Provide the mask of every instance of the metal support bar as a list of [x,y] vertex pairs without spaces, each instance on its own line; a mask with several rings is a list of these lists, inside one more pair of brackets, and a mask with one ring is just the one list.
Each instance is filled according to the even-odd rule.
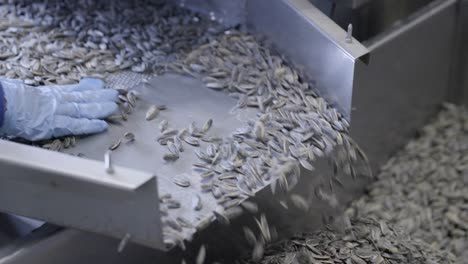
[[0,167],[2,172],[0,176],[0,211],[34,218],[59,225],[64,225],[83,230],[95,232],[122,239],[127,234],[131,234],[131,240],[151,247],[163,249],[158,202],[158,195],[156,179],[154,175],[122,167],[115,167],[113,173],[109,174],[105,172],[103,163],[6,141],[0,141]]

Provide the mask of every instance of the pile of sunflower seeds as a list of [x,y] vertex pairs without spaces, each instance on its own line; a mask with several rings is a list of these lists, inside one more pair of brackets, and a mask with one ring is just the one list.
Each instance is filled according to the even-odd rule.
[[[165,5],[160,1],[50,1],[42,2],[21,0],[13,2],[0,0],[0,28],[1,54],[0,75],[12,78],[20,78],[30,85],[64,84],[77,82],[83,77],[92,76],[111,79],[113,73],[129,70],[147,76],[171,72],[192,76],[203,81],[208,88],[225,91],[239,100],[233,112],[241,111],[246,107],[258,108],[258,116],[233,133],[231,138],[216,140],[205,149],[196,151],[200,162],[194,165],[194,170],[201,175],[202,191],[212,193],[218,200],[220,207],[194,225],[182,217],[172,218],[167,212],[163,212],[165,240],[183,247],[184,237],[179,234],[182,229],[202,229],[215,219],[226,222],[243,212],[238,205],[247,206],[242,201],[269,183],[276,192],[276,185],[283,191],[289,191],[299,179],[301,167],[313,171],[313,162],[317,157],[328,156],[338,145],[342,150],[334,158],[335,166],[353,177],[360,174],[352,164],[359,160],[366,162],[366,157],[347,135],[349,125],[345,119],[314,92],[313,86],[302,81],[296,71],[287,66],[281,58],[262,46],[250,35],[233,30],[223,31],[216,25],[197,16],[190,12]],[[275,239],[274,229],[268,228],[266,219],[260,217],[259,224],[264,230],[254,244],[254,252],[259,260],[263,255],[264,244]],[[134,102],[130,91],[119,90],[124,113],[131,112]],[[180,209],[180,203],[168,194],[160,198],[161,204],[169,209]],[[75,141],[71,139],[61,139],[47,147],[57,150]],[[204,207],[200,195],[194,194],[192,209],[198,211]],[[194,145],[197,139],[193,134],[198,129],[188,127],[191,139],[185,143]],[[294,197],[295,204],[306,209],[307,205],[300,197]],[[161,130],[171,135],[172,146],[177,140],[167,130],[167,124],[163,121]],[[183,179],[176,179],[175,183],[183,188],[191,184]],[[204,248],[200,254],[200,263],[206,254]],[[178,146],[172,153],[183,152]],[[213,123],[208,122],[206,131]]]
[[411,236],[425,241],[435,247],[450,251],[462,260],[468,258],[468,109],[445,103],[444,108],[434,120],[422,129],[420,137],[410,142],[382,168],[382,172],[378,176],[378,180],[369,187],[368,194],[354,202],[348,213],[352,216],[361,217],[370,217],[384,221],[403,230]]
[[[201,174],[202,191],[211,191],[220,206],[213,214],[200,220],[195,227],[202,229],[216,218],[222,221],[238,215],[238,204],[268,184],[276,191],[277,184],[283,192],[290,190],[297,182],[300,175],[300,165],[312,171],[315,158],[327,155],[338,145],[345,149],[342,163],[347,174],[356,176],[350,162],[366,158],[347,136],[348,123],[339,113],[313,92],[313,86],[301,81],[296,71],[287,66],[282,59],[257,43],[252,36],[238,31],[220,31],[216,25],[189,12],[166,5],[159,1],[49,1],[43,2],[20,0],[15,2],[8,1],[0,5],[2,53],[4,63],[0,64],[0,74],[10,78],[20,78],[30,85],[64,84],[77,82],[83,77],[93,76],[112,79],[112,74],[128,70],[148,76],[169,71],[192,76],[205,82],[208,88],[223,90],[240,100],[233,112],[240,111],[246,107],[256,107],[259,111],[258,117],[233,133],[231,138],[213,140],[206,150],[195,151],[201,162],[194,165],[194,169]],[[165,236],[181,246],[183,237],[178,233],[183,228],[194,229],[183,219],[173,219],[167,214],[163,217]],[[109,118],[109,122],[125,120],[135,106],[137,95],[125,89],[119,89],[122,115]],[[200,129],[188,128],[189,137],[181,136],[187,144],[198,145],[198,132],[210,129],[212,122],[208,122]],[[168,158],[175,161],[181,149],[175,145],[177,141],[172,132],[165,131],[161,133],[171,134]],[[169,209],[180,209],[180,203],[174,199],[162,197],[161,204]],[[51,149],[59,150],[70,140],[64,139],[51,144]],[[199,196],[194,195],[194,210],[199,210],[203,203]],[[110,148],[118,148],[120,144],[116,142]],[[154,111],[149,114],[147,119],[153,119]]]
[[[219,29],[217,25],[209,20],[201,18],[189,11],[165,4],[165,1],[151,1],[147,0],[131,1],[76,1],[72,0],[60,1],[38,1],[26,0],[8,1],[0,0],[0,73],[1,77],[21,79],[30,86],[76,83],[84,77],[95,77],[105,79],[112,84],[116,73],[128,71],[139,74],[134,79],[148,78],[156,74],[164,72],[168,64],[191,50],[193,46],[208,42]],[[122,115],[114,116],[109,121],[123,121],[133,108],[125,102],[120,102]],[[122,96],[126,96],[125,86],[114,87],[118,88]],[[62,146],[51,146],[55,150],[66,148],[62,143]],[[48,140],[39,145],[49,144]]]
[[[352,164],[358,161],[368,162],[366,156],[347,135],[349,124],[336,109],[331,107],[315,93],[313,88],[308,82],[303,82],[296,71],[288,66],[281,58],[259,44],[252,36],[242,32],[231,30],[223,33],[208,43],[195,48],[181,60],[169,65],[168,69],[176,73],[192,76],[205,82],[207,88],[222,90],[237,98],[238,102],[233,112],[240,111],[244,108],[249,107],[258,109],[257,117],[232,133],[232,137],[217,144],[212,144],[204,151],[196,151],[200,163],[194,164],[194,170],[200,173],[203,191],[211,191],[225,210],[240,204],[244,200],[269,183],[275,193],[277,184],[285,193],[294,187],[300,175],[300,166],[308,170],[314,170],[313,163],[317,157],[329,156],[337,145],[343,150],[335,161],[335,165],[349,175],[356,176],[356,172]],[[370,171],[365,172],[370,176]]]
[[188,11],[164,4],[164,1],[75,1],[71,0],[61,1],[45,1],[19,0],[17,1],[0,1],[0,59],[4,62],[0,63],[0,75],[10,78],[20,78],[30,85],[39,85],[75,83],[84,77],[92,76],[106,78],[110,73],[128,70],[135,72],[159,72],[164,69],[167,63],[176,59],[180,53],[186,52],[194,46],[206,42],[211,37],[208,33],[217,31],[214,24],[200,18]]
[[452,255],[445,252],[436,250],[428,244],[421,241],[411,239],[405,232],[397,228],[389,226],[382,221],[380,222],[370,218],[361,218],[350,221],[350,226],[342,233],[338,233],[330,229],[326,228],[312,234],[302,234],[285,241],[282,241],[267,248],[261,261],[250,259],[239,261],[239,263],[284,263],[288,264],[317,263],[339,263],[354,264],[377,263],[403,263],[407,264],[446,263],[456,263]]
[[241,263],[309,263],[391,263],[462,263],[468,256],[468,211],[466,206],[468,189],[468,109],[445,103],[443,109],[432,122],[423,128],[418,138],[410,142],[382,167],[376,181],[369,186],[366,194],[361,198],[353,202],[344,215],[337,223],[328,226],[313,234],[301,234],[266,248],[262,259],[254,253]]
[[[238,102],[232,112],[242,111],[248,107],[258,109],[257,116],[233,132],[231,136],[210,144],[205,148],[194,151],[201,162],[193,164],[194,171],[200,175],[201,185],[201,192],[209,192],[216,199],[219,206],[206,221],[218,220],[223,223],[229,223],[231,217],[236,217],[243,201],[269,184],[274,194],[278,191],[288,193],[299,180],[301,167],[313,171],[315,158],[329,156],[335,148],[340,150],[333,159],[336,170],[354,177],[358,175],[372,175],[366,166],[364,171],[356,171],[354,164],[360,162],[366,164],[368,159],[347,134],[349,125],[337,110],[331,107],[315,93],[313,87],[309,83],[303,82],[296,71],[288,66],[281,58],[259,44],[251,35],[233,30],[223,32],[206,44],[196,47],[183,58],[167,66],[170,72],[194,77],[203,81],[207,88],[224,91],[237,98]],[[192,124],[187,131],[194,142],[198,142],[198,138],[204,138],[204,131],[210,128],[213,123],[208,121],[201,129]],[[160,143],[170,143],[176,130],[173,134],[161,135]],[[166,236],[167,242],[180,245],[179,236]],[[308,207],[304,200],[294,197],[295,204],[302,208]],[[179,153],[176,149],[166,154],[173,160],[177,160]],[[261,252],[264,243],[257,243],[257,252]],[[170,224],[177,231],[181,231],[182,227]],[[336,200],[333,195],[323,199]],[[204,219],[201,225],[206,226]]]

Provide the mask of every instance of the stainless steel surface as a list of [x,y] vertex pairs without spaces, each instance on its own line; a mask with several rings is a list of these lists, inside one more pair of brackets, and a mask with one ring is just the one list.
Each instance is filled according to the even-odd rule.
[[8,214],[0,214],[0,249],[18,239],[22,238],[33,230],[37,228],[44,223],[36,220],[35,220],[17,216]]
[[[169,192],[173,198],[181,202],[181,208],[174,210],[169,210],[169,216],[175,218],[182,216],[195,226],[202,219],[212,216],[212,213],[218,205],[216,200],[210,192],[202,192],[200,185],[200,176],[194,171],[191,165],[200,161],[193,150],[200,149],[206,149],[209,143],[201,142],[199,147],[195,147],[183,142],[185,151],[180,153],[180,158],[173,162],[167,162],[163,160],[163,155],[168,152],[167,147],[159,144],[156,140],[161,134],[158,127],[162,119],[168,120],[169,129],[181,130],[189,127],[192,122],[200,129],[209,118],[213,119],[213,124],[207,135],[223,138],[229,137],[231,133],[255,116],[256,112],[253,108],[237,111],[236,114],[230,114],[231,110],[237,103],[236,99],[221,91],[216,91],[205,87],[204,83],[191,77],[176,75],[163,75],[151,79],[148,84],[142,84],[135,87],[141,99],[137,103],[133,113],[128,116],[128,121],[113,126],[105,133],[84,138],[80,140],[77,146],[67,151],[74,153],[84,153],[86,157],[97,160],[103,160],[103,151],[121,138],[127,132],[135,133],[135,140],[127,143],[123,142],[118,149],[114,150],[112,156],[113,164],[148,172],[157,175],[159,192],[162,196]],[[150,105],[166,105],[168,109],[160,111],[156,119],[149,121],[145,120],[145,115]],[[200,194],[203,201],[203,208],[199,211],[192,210],[191,201],[194,194]],[[187,189],[174,184],[174,179],[178,176],[190,179],[191,184]],[[191,238],[194,230],[184,228],[184,237]],[[158,205],[158,199],[154,199],[153,203]]]
[[453,53],[454,62],[451,66],[452,78],[450,85],[450,100],[456,103],[468,106],[468,0],[460,0],[458,3],[457,18],[457,24],[455,46]]
[[[161,194],[168,192],[181,201],[182,209],[170,210],[171,217],[183,216],[195,224],[210,216],[217,205],[215,199],[208,195],[204,195],[204,209],[197,213],[186,209],[194,192],[200,192],[199,176],[192,173],[191,165],[197,160],[190,146],[173,165],[163,161],[162,157],[166,150],[156,142],[158,122],[145,122],[144,114],[150,104],[166,104],[170,109],[161,112],[160,117],[168,120],[171,127],[178,129],[187,128],[193,120],[199,127],[210,117],[214,119],[213,135],[223,137],[227,136],[255,113],[251,111],[241,111],[236,115],[228,114],[236,101],[225,94],[206,89],[200,82],[178,76],[157,77],[148,85],[141,84],[138,89],[142,98],[128,122],[113,126],[105,133],[80,139],[77,146],[67,151],[72,154],[85,153],[87,160],[8,142],[0,142],[0,168],[11,174],[1,178],[2,187],[0,210],[36,218],[58,224],[122,238],[129,232],[132,241],[156,248],[162,248],[160,222],[158,207],[158,189]],[[318,90],[349,118],[354,71],[354,63],[368,53],[366,49],[356,41],[345,43],[346,33],[337,26],[306,0],[278,0],[274,1],[252,0],[245,5],[244,1],[227,3],[207,1],[204,7],[219,8],[220,16],[210,12],[213,18],[228,17],[234,14],[241,16],[247,11],[250,26],[270,38],[281,53],[286,54],[294,64],[310,75],[310,79],[316,82]],[[113,174],[106,173],[102,161],[107,148],[121,138],[125,132],[134,132],[137,138],[134,142],[124,143],[112,154],[112,162],[116,168]],[[180,175],[190,178],[192,185],[188,188],[181,188],[173,184],[173,178]],[[183,234],[188,238],[194,234],[192,229]],[[278,18],[283,18],[286,24],[278,24]],[[202,4],[194,0],[183,4]],[[157,176],[158,188],[152,174]],[[258,13],[269,12],[269,16]],[[294,42],[296,46],[288,45]]]
[[357,65],[366,69],[357,79],[357,83],[353,92],[353,117],[351,127],[352,136],[360,143],[370,158],[375,170],[410,138],[414,136],[419,128],[439,109],[439,105],[448,98],[448,92],[452,54],[454,47],[456,10],[456,0],[438,1],[439,5],[409,22],[392,31],[376,37],[368,46],[372,54],[372,58],[369,65]]
[[85,159],[6,141],[0,141],[0,166],[2,170],[0,189],[0,211],[34,218],[57,224],[64,225],[117,237],[122,237],[127,233],[133,234],[134,241],[158,248],[163,248],[160,224],[160,218],[157,201],[158,197],[156,180],[153,174],[116,166],[114,174],[107,174],[104,170],[103,163],[97,161]]
[[[437,110],[440,103],[448,98],[447,91],[455,31],[456,0],[440,1],[426,13],[404,24],[369,41],[372,58],[368,66],[355,59],[356,75],[352,81],[356,84],[353,91],[352,134],[368,153],[375,169],[381,164],[409,138],[413,136],[422,124]],[[52,235],[48,235],[31,243],[22,244],[10,249],[9,253],[0,250],[0,263],[14,264],[31,262],[40,263],[50,263],[51,259],[58,263],[129,263],[179,262],[182,255],[180,251],[164,254],[131,244],[121,255],[116,252],[118,240],[75,230],[66,229]],[[297,228],[316,228],[320,216],[315,213],[331,209],[317,203],[314,210],[306,217],[302,214],[291,212],[284,215],[269,194],[261,194],[258,199],[276,222],[289,232]],[[238,255],[242,250],[242,246],[232,247],[233,242],[240,232],[234,228],[231,231],[216,225],[201,233],[189,247],[188,256],[195,254],[193,250],[201,241],[211,243],[207,250],[228,257]],[[250,0],[254,4],[264,3],[268,7],[255,12],[272,14],[271,17],[284,24],[286,30],[281,32],[280,24],[263,22],[265,27],[276,26],[286,49],[297,48],[298,43],[303,45],[301,52],[317,54],[312,48],[306,49],[306,43],[313,47],[315,42],[299,42],[301,36],[311,34],[304,28],[289,28],[286,18],[270,12],[272,7],[284,7],[285,1],[275,4],[270,1]],[[346,190],[342,191],[340,198],[344,204],[361,192],[365,182],[351,182]],[[313,183],[313,178],[328,170],[319,168],[316,173],[306,174],[302,178],[298,191],[309,193],[309,185]],[[329,56],[335,60],[334,64],[315,60],[318,66],[336,67],[329,74],[329,78],[337,76],[337,56]],[[342,48],[327,37],[329,44],[322,47]],[[296,11],[286,4],[285,12]],[[219,243],[219,237],[223,237],[223,243]],[[346,35],[342,30],[342,34],[343,42]],[[346,59],[350,59],[348,55],[342,55]],[[288,44],[286,36],[291,37]],[[118,165],[126,161],[117,161]],[[124,145],[125,149],[132,147]],[[322,53],[327,52],[321,48]],[[303,34],[298,35],[290,32]]]
[[247,24],[255,32],[263,36],[300,71],[305,78],[315,82],[320,94],[349,119],[351,115],[351,105],[354,76],[360,74],[355,67],[356,61],[367,61],[368,50],[356,40],[351,43],[346,42],[346,32],[337,25],[319,10],[306,0],[280,0],[276,1],[264,0],[249,0],[247,4]]
[[431,0],[350,0],[331,1],[333,0],[310,0],[334,21],[344,29],[351,23],[354,25],[355,29],[354,35],[358,40],[362,42],[370,39],[398,24],[405,24],[415,12],[435,1]]

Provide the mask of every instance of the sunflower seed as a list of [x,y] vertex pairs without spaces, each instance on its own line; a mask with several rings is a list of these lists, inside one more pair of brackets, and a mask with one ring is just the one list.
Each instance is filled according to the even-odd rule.
[[255,220],[260,230],[264,240],[267,242],[270,242],[271,240],[271,235],[267,220],[265,214],[261,214],[260,219],[260,221],[256,219]]
[[186,228],[191,228],[192,226],[192,224],[188,220],[183,217],[180,216],[176,218],[177,223],[178,222],[181,227]]
[[135,140],[135,136],[134,134],[130,132],[126,132],[123,137],[124,137],[124,139],[128,141],[128,142],[133,141]]
[[167,144],[167,148],[169,151],[169,152],[174,154],[179,155],[179,150],[172,141],[168,141]]
[[127,102],[133,107],[135,107],[136,103],[136,96],[134,92],[133,94],[133,91],[128,92],[130,93],[127,93],[126,99],[127,97]]
[[252,260],[258,262],[256,261],[260,261],[263,257],[265,251],[263,239],[261,238],[257,240],[256,240],[252,254]]
[[63,147],[65,148],[69,148],[71,145],[71,139],[70,137],[66,137],[63,142]]
[[219,223],[223,224],[224,225],[228,225],[230,224],[230,220],[229,219],[224,213],[224,209],[223,208],[219,209],[219,208],[213,211],[213,212],[215,216]]
[[203,132],[207,132],[211,127],[213,123],[213,120],[212,119],[208,119],[204,125],[203,124],[202,130]]
[[175,147],[176,147],[179,152],[183,152],[184,150],[183,144],[180,138],[176,135],[174,135],[173,139]]
[[150,121],[156,118],[160,110],[155,105],[151,105],[148,109],[146,113],[145,118],[148,121]]
[[124,249],[128,243],[131,237],[131,235],[127,233],[120,242],[118,246],[118,250],[117,248],[118,253],[121,253]]
[[256,237],[252,230],[248,227],[244,226],[243,229],[246,240],[249,244],[249,245],[254,246],[256,243],[257,242]]
[[200,222],[199,220],[197,227],[195,228],[200,231],[205,229],[214,219],[214,215],[210,215],[210,216],[203,218]]
[[175,220],[168,218],[170,219],[166,219],[164,223],[168,226],[172,228],[177,231],[181,232],[182,230],[182,226]]
[[179,159],[179,155],[175,153],[167,153],[163,155],[163,160],[168,161],[174,161],[178,159]]
[[112,144],[109,148],[109,150],[113,151],[114,150],[115,150],[119,147],[121,143],[121,139],[118,140],[118,141]]
[[159,125],[160,132],[164,132],[168,127],[168,121],[164,119],[164,120],[161,121]]
[[256,214],[258,211],[258,205],[256,203],[249,201],[245,201],[243,202],[242,202],[241,206],[247,210],[249,212],[253,214]]
[[179,186],[182,187],[186,188],[191,186],[191,185],[190,181],[186,178],[181,176],[178,176],[177,178],[173,180],[174,183]]
[[292,194],[290,197],[292,204],[297,208],[305,212],[309,211],[309,205],[305,199],[301,196],[297,194]]
[[168,209],[177,209],[181,207],[181,206],[180,202],[174,199],[169,199],[165,201],[165,205],[166,204]]
[[193,146],[198,146],[200,145],[200,141],[196,138],[192,136],[187,136],[189,137],[184,137],[183,140],[187,143]]
[[306,169],[310,171],[313,171],[314,169],[314,168],[310,163],[310,162],[305,159],[299,159],[300,164]]
[[206,254],[206,250],[205,245],[202,245],[199,250],[196,258],[196,264],[203,264],[205,262]]
[[192,202],[192,208],[196,211],[200,211],[202,209],[203,205],[201,197],[197,194],[196,193],[194,197],[193,195]]

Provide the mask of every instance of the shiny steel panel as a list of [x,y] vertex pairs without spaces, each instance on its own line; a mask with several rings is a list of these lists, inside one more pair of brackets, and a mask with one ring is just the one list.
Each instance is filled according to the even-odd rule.
[[0,180],[0,211],[30,217],[57,224],[100,233],[119,238],[128,233],[132,235],[132,240],[157,248],[163,248],[158,203],[158,193],[156,180],[153,174],[116,166],[113,174],[106,174],[103,163],[97,161],[74,157],[64,154],[1,140],[0,145],[0,166],[2,173]]
[[374,169],[378,169],[392,154],[400,148],[411,138],[415,136],[417,132],[439,109],[441,103],[448,100],[450,78],[454,52],[457,4],[457,0],[441,0],[429,6],[418,16],[406,24],[402,25],[380,35],[367,44],[372,54],[372,58],[369,65],[358,64],[358,68],[363,68],[357,79],[357,83],[353,92],[353,108],[351,128],[352,135],[364,149],[370,158]]
[[346,42],[346,32],[337,25],[307,0],[279,0],[275,1],[265,0],[249,0],[247,4],[247,24],[255,32],[263,36],[302,73],[305,78],[314,82],[319,93],[325,98],[347,118],[351,119],[351,105],[354,76],[360,74],[355,67],[357,60],[367,62],[368,50],[355,39],[350,43]]

